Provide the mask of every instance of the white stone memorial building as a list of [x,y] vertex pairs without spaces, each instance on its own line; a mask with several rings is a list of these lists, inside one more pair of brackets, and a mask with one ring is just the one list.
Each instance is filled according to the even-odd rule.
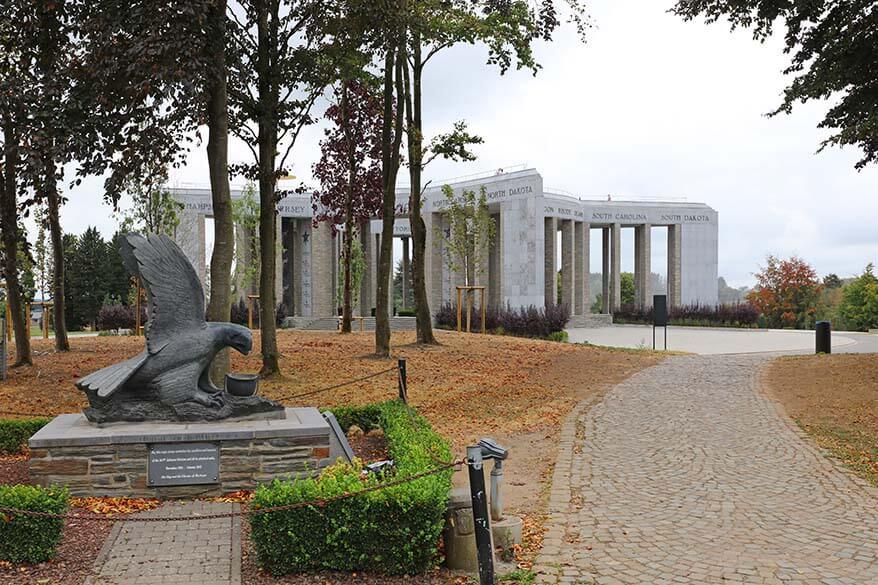
[[[621,303],[622,230],[633,229],[635,304],[646,307],[652,303],[651,281],[653,228],[664,227],[667,233],[667,291],[669,305],[698,303],[717,304],[718,250],[718,213],[702,203],[663,201],[623,201],[581,198],[545,189],[542,177],[534,168],[470,178],[448,183],[455,193],[486,188],[489,211],[497,229],[487,255],[487,267],[477,279],[487,287],[488,303],[516,306],[544,305],[558,298],[556,269],[561,268],[561,302],[570,305],[573,326],[590,321],[591,230],[601,231],[602,314],[612,313]],[[313,225],[313,209],[309,195],[285,197],[278,205],[277,299],[300,326],[337,315],[336,296],[341,237],[334,237],[328,224]],[[425,190],[423,212],[427,230],[426,280],[432,310],[456,299],[455,286],[464,282],[452,273],[443,260],[442,239],[435,236],[447,228],[443,210],[446,203],[440,184]],[[209,189],[171,188],[172,195],[184,205],[175,237],[204,280],[206,268],[205,219],[213,214]],[[382,229],[379,218],[366,223],[360,234],[366,264],[357,313],[368,316],[373,312],[377,279],[377,257]],[[404,274],[410,264],[408,189],[398,189],[394,237],[402,240]],[[236,237],[239,247],[244,237],[239,229]],[[403,278],[403,288],[410,286],[410,278]],[[233,198],[242,197],[242,192],[233,190]]]

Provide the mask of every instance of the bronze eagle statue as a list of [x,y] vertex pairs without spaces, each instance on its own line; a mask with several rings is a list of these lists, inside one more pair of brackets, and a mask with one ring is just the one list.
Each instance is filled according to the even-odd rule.
[[252,350],[252,335],[249,329],[236,324],[206,322],[203,288],[194,268],[177,244],[166,235],[123,235],[120,251],[127,269],[141,280],[147,290],[148,318],[145,328],[146,346],[141,353],[127,360],[101,369],[78,380],[75,385],[86,393],[91,406],[83,412],[93,422],[164,420],[199,421],[282,411],[284,406],[257,396],[241,397],[226,394],[211,382],[209,373],[211,361],[220,350],[230,346],[245,355]]

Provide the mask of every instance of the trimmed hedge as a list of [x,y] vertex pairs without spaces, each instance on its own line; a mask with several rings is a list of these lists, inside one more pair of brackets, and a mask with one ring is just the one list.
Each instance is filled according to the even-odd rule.
[[30,418],[28,419],[0,419],[0,454],[17,454],[21,452],[23,447],[27,442],[29,438],[49,422],[51,420],[47,418]]
[[[396,486],[333,502],[321,507],[312,507],[251,516],[251,534],[260,567],[274,575],[321,570],[358,571],[364,570],[389,574],[417,574],[431,568],[437,560],[439,539],[444,522],[452,471],[448,470]],[[399,401],[393,401],[360,408],[333,409],[343,428],[353,421],[369,426],[377,409],[379,422],[385,433],[389,453],[396,463],[394,480],[437,467],[432,455],[444,461],[452,460],[448,444],[423,419]],[[252,504],[253,508],[264,508],[332,497],[343,493],[358,491],[391,478],[363,477],[361,462],[338,464],[324,470],[319,477],[292,481],[277,481],[257,489]]]
[[[53,557],[63,529],[64,523],[63,519],[41,518],[19,515],[0,515],[0,559],[8,562],[33,564],[43,562]],[[26,485],[0,486],[0,506],[32,511],[63,514],[67,511],[69,498],[67,490],[53,487],[49,489]]]

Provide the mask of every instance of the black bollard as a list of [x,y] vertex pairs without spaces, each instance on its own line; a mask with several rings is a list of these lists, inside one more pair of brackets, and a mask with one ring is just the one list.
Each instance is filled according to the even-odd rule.
[[402,358],[398,360],[398,376],[399,394],[399,398],[402,402],[407,403],[407,376],[406,359]]
[[473,508],[474,530],[476,543],[480,585],[494,585],[493,551],[491,541],[491,533],[483,467],[482,448],[477,445],[467,447],[467,454],[470,486]]
[[822,353],[831,354],[831,323],[828,321],[818,321],[815,326],[816,342],[816,353],[818,354]]

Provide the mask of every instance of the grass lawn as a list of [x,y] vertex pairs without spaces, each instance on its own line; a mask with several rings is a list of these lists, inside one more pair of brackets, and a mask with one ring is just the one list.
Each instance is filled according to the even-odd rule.
[[785,408],[788,414],[822,447],[856,473],[874,485],[878,485],[878,354],[839,354],[786,357],[777,359],[768,366],[765,377],[769,391]]
[[[278,332],[283,376],[261,382],[260,393],[271,398],[307,392],[390,368],[400,356],[407,359],[410,402],[451,442],[456,456],[463,456],[465,446],[487,435],[512,448],[505,469],[504,500],[509,511],[525,517],[527,538],[518,560],[527,568],[542,539],[542,519],[545,515],[547,488],[557,451],[557,436],[563,419],[580,400],[601,394],[639,370],[659,362],[663,355],[649,351],[619,350],[537,340],[437,331],[440,346],[416,346],[414,332],[393,333],[393,361],[373,357],[374,338],[372,333],[342,335],[332,332],[306,332],[286,330]],[[75,379],[142,351],[143,339],[132,337],[91,337],[71,339],[71,353],[53,353],[51,341],[34,340],[35,366],[11,369],[8,381],[0,385],[0,411],[25,411],[51,415],[79,410],[86,405],[85,396],[72,385]],[[397,396],[396,373],[390,372],[362,382],[285,403],[294,406],[332,407],[385,400]],[[246,356],[233,353],[232,370],[240,372],[258,372],[261,363],[258,354]],[[466,485],[466,473],[455,474],[455,485]],[[254,348],[260,347],[257,333]]]

